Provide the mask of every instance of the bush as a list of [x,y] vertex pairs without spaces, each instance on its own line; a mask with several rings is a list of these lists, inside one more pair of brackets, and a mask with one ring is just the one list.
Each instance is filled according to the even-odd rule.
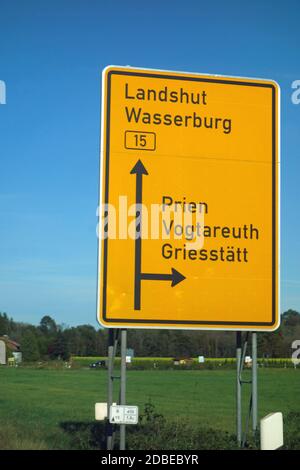
[[300,450],[300,411],[295,411],[290,413],[284,417],[284,449],[291,450]]
[[[236,440],[235,436],[229,434],[223,431],[217,431],[212,429],[198,428],[182,420],[167,420],[160,414],[156,412],[154,405],[150,402],[145,404],[144,411],[140,416],[140,421],[138,425],[134,426],[127,426],[126,439],[128,449],[133,450],[193,450],[214,449],[218,450],[227,449],[237,449]],[[104,450],[106,448],[105,435],[106,424],[102,422],[91,423],[89,422],[61,422],[60,427],[68,434],[70,441],[70,447],[73,449],[85,450],[100,449]],[[115,441],[115,449],[119,448],[119,436],[116,432]]]
[[[199,427],[186,421],[181,419],[167,420],[164,416],[157,412],[153,404],[149,402],[144,405],[144,410],[140,417],[139,424],[135,426],[127,426],[126,436],[127,448],[131,450],[239,450],[236,440],[236,436],[227,432],[210,428]],[[105,434],[106,424],[102,422],[65,422],[60,424],[61,428],[69,435],[70,443],[70,448],[75,449],[85,450],[92,449],[100,449],[104,450],[106,447]],[[289,413],[284,420],[285,424],[284,429],[284,450],[293,450],[300,449],[300,412],[296,411]],[[253,437],[250,432],[245,448],[247,450],[255,450],[259,449],[259,436]],[[115,449],[119,449],[119,439],[118,432],[116,432],[115,439]]]
[[134,450],[207,450],[212,449],[216,450],[231,449],[237,449],[236,440],[235,436],[229,434],[223,431],[218,431],[208,428],[198,428],[181,419],[171,420],[166,420],[162,415],[157,413],[154,406],[150,402],[145,404],[144,412],[140,417],[140,423],[135,427],[128,427],[127,436],[127,444],[129,449]]
[[69,422],[60,422],[60,428],[68,435],[71,449],[82,450],[106,449],[106,444],[105,423],[99,422],[80,422],[73,421]]

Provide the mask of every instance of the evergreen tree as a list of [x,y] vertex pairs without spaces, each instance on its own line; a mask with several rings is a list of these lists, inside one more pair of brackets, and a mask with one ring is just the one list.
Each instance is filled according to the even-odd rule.
[[68,348],[68,344],[65,337],[63,332],[59,331],[58,332],[55,339],[52,344],[50,344],[48,352],[51,359],[66,360],[68,360],[70,356],[70,353]]
[[26,330],[22,336],[22,339],[21,348],[23,355],[23,360],[28,362],[32,362],[36,361],[40,359],[40,355],[38,345],[37,339],[33,332],[30,330]]

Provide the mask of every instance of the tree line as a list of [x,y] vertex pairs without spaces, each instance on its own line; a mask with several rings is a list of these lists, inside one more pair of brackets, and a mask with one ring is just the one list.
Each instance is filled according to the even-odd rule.
[[[0,313],[0,336],[6,335],[11,339],[19,343],[25,361],[35,361],[57,359],[68,360],[71,355],[82,356],[107,356],[107,330],[97,329],[90,325],[81,325],[74,327],[68,327],[64,325],[58,325],[52,317],[45,315],[37,326],[25,323],[16,322],[5,313]],[[196,357],[200,355],[207,357],[235,357],[235,332],[211,331],[157,330],[134,330],[128,330],[128,347],[133,349],[135,356],[142,357]],[[300,338],[300,314],[292,309],[282,313],[282,322],[280,328],[274,333],[258,333],[258,353],[260,357],[290,357],[292,353],[291,345],[293,341]]]

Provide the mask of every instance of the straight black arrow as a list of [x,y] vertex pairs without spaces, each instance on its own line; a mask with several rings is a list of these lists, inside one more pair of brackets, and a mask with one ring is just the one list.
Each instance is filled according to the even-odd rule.
[[[141,288],[141,253],[142,249],[141,238],[141,207],[137,206],[136,211],[136,226],[135,249],[135,281],[134,304],[134,310],[140,310]],[[140,159],[132,169],[130,173],[132,174],[136,174],[136,205],[142,205],[142,181],[143,175],[148,175],[148,173]]]
[[183,275],[173,268],[171,270],[171,274],[142,273],[141,270],[142,248],[142,227],[141,220],[142,216],[141,212],[143,175],[148,175],[148,173],[140,159],[137,162],[130,172],[132,174],[136,174],[136,226],[135,249],[135,278],[134,301],[134,310],[141,310],[141,280],[148,280],[171,281],[171,287],[173,287],[185,279]]

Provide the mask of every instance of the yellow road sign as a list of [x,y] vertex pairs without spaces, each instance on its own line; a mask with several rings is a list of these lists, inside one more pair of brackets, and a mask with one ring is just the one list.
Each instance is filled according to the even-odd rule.
[[103,73],[100,201],[102,214],[99,233],[98,319],[104,327],[254,330],[273,330],[279,325],[279,255],[279,152],[278,148],[279,122],[279,86],[270,80],[205,75],[110,66]]

